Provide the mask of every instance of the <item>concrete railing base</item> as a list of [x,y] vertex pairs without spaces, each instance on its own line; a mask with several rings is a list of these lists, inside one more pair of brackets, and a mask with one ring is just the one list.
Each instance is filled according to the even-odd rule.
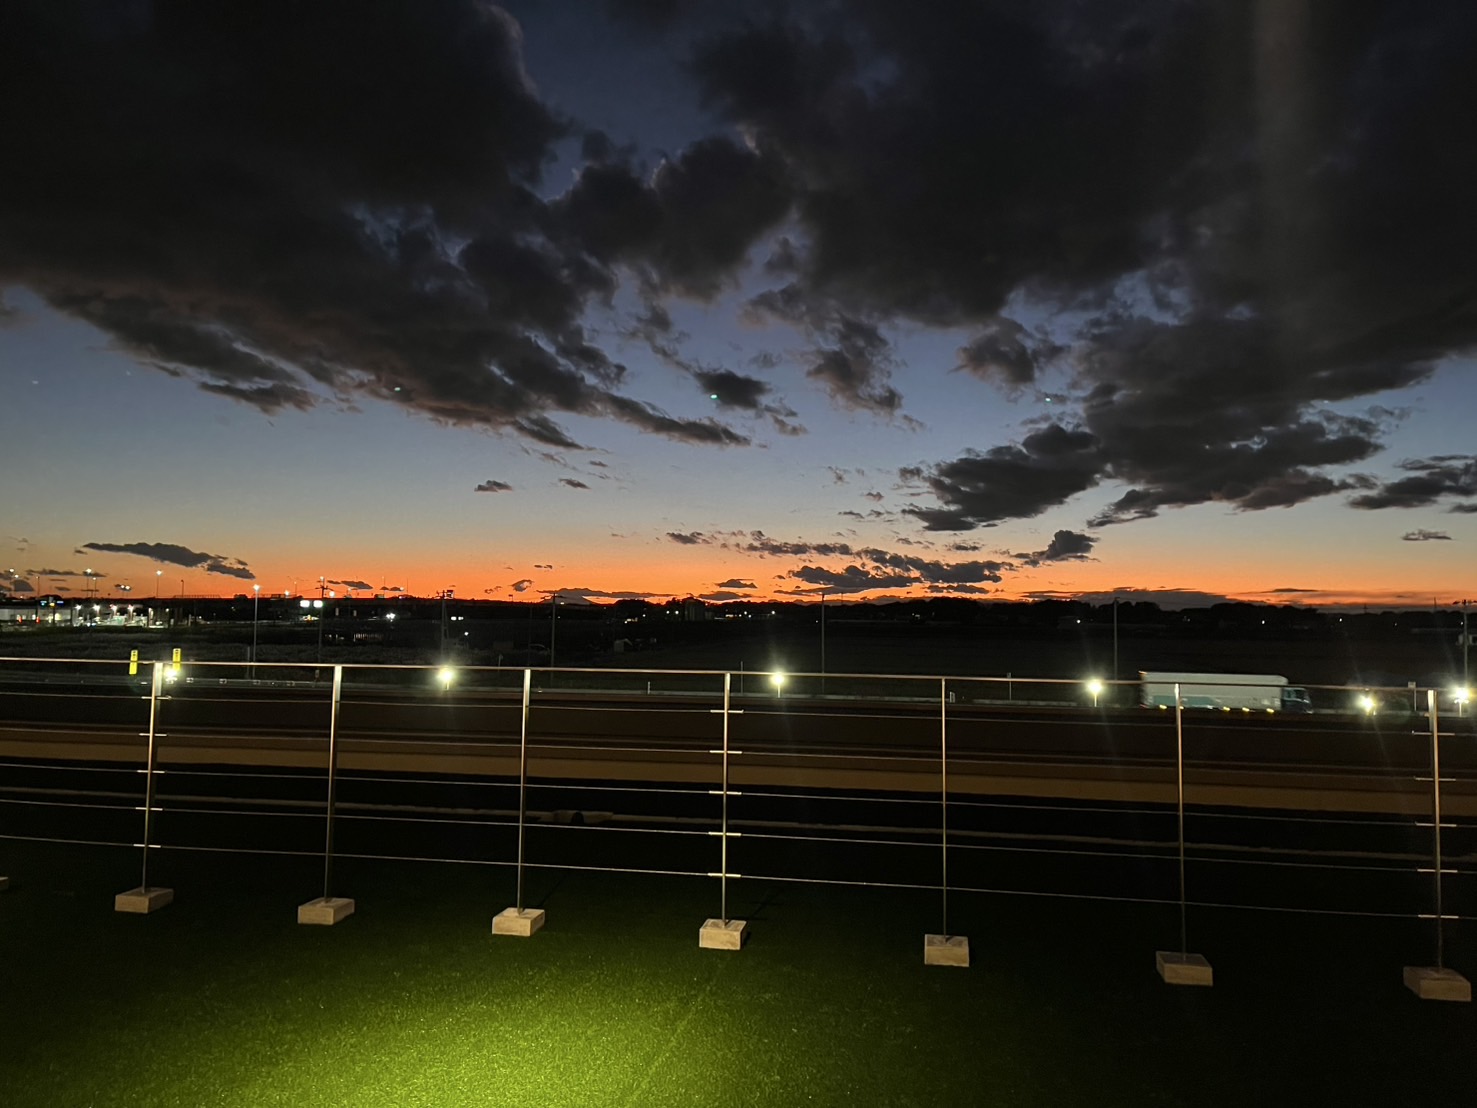
[[1406,966],[1403,971],[1404,985],[1421,999],[1463,1002],[1470,1002],[1472,998],[1470,982],[1461,974],[1448,968]]
[[924,961],[926,965],[936,965],[968,967],[970,963],[969,942],[967,936],[932,934],[926,934],[924,941]]
[[173,890],[169,888],[140,886],[140,887],[115,895],[115,911],[138,914],[149,914],[171,903],[174,896]]
[[710,918],[703,923],[699,935],[699,948],[730,950],[740,950],[746,938],[747,922],[743,920],[722,920]]
[[492,934],[529,938],[544,925],[546,916],[545,910],[510,907],[494,916],[492,923]]
[[297,922],[302,925],[315,925],[330,926],[336,924],[354,913],[356,905],[354,899],[338,897],[320,897],[300,905],[297,910]]
[[1166,984],[1211,987],[1213,983],[1213,971],[1211,965],[1201,954],[1160,951],[1155,954],[1156,970]]

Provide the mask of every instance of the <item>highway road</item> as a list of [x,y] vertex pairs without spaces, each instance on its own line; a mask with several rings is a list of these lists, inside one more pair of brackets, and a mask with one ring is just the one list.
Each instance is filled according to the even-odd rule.
[[[731,698],[728,725],[732,781],[749,784],[937,792],[941,741],[947,741],[951,792],[1165,803],[1174,798],[1175,712],[1135,708],[1035,707],[960,699],[864,700],[750,695]],[[1187,710],[1182,714],[1187,784],[1198,804],[1415,814],[1429,806],[1430,724],[1424,716],[1301,715]],[[715,782],[725,723],[721,696],[550,690],[533,693],[528,720],[530,771],[534,776],[619,780]],[[343,689],[337,722],[342,765],[359,769],[500,775],[515,771],[522,721],[520,688],[416,690],[352,683]],[[331,717],[331,686],[200,680],[172,684],[157,704],[160,763],[321,766]],[[147,689],[125,683],[12,683],[0,685],[0,757],[132,761],[142,757],[149,716]],[[1477,736],[1470,717],[1443,716],[1442,754],[1448,809],[1454,814],[1477,815]]]

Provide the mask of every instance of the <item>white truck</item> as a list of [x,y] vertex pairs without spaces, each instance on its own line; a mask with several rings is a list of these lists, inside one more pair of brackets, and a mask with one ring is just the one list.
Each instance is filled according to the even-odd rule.
[[1177,685],[1179,701],[1186,708],[1302,713],[1311,712],[1307,689],[1289,685],[1287,678],[1279,675],[1157,672],[1140,671],[1140,704],[1146,707],[1175,708]]

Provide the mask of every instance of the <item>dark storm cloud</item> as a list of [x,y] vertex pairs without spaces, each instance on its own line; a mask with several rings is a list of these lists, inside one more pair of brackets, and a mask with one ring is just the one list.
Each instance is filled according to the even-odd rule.
[[808,565],[789,572],[788,576],[827,591],[850,593],[884,589],[907,589],[918,582],[912,575],[882,571],[873,573],[855,564],[839,572]]
[[1015,554],[1026,566],[1037,567],[1045,563],[1061,561],[1080,561],[1089,559],[1093,549],[1098,540],[1092,536],[1067,530],[1058,530],[1046,549],[1027,553]]
[[[875,579],[893,582],[885,587],[894,587],[897,581],[905,578],[914,582],[945,584],[962,583],[1000,582],[1002,573],[1015,568],[1011,563],[994,560],[951,563],[898,553],[874,547],[854,547],[847,543],[833,542],[777,541],[759,532],[752,532],[748,541],[733,544],[734,548],[747,552],[776,557],[840,557],[860,559],[879,572]],[[807,567],[818,574],[830,571]],[[811,584],[826,583],[817,577]],[[851,567],[860,573],[863,567]],[[857,581],[854,573],[848,580]]]
[[667,532],[666,536],[670,541],[682,545],[703,545],[710,544],[713,540],[702,532],[681,533],[677,532]]
[[[1448,455],[1424,459],[1405,460],[1398,467],[1411,475],[1381,485],[1374,491],[1351,498],[1350,504],[1360,509],[1408,508],[1429,506],[1445,498],[1464,498],[1477,495],[1477,456]],[[1457,505],[1450,510],[1466,511],[1468,507]]]
[[[1165,508],[1210,502],[1259,511],[1361,487],[1336,471],[1380,451],[1387,418],[1346,419],[1326,408],[1422,382],[1439,359],[1477,345],[1477,299],[1469,279],[1477,228],[1469,213],[1477,146],[1451,140],[1477,112],[1477,8],[1446,4],[1271,5],[940,2],[922,19],[908,5],[794,3],[765,20],[707,36],[693,66],[706,96],[762,148],[781,152],[798,184],[788,283],[754,301],[791,321],[823,316],[974,327],[958,365],[1016,391],[1053,367],[1071,376],[1073,412],[1058,420],[1095,437],[1069,474],[1027,458],[1008,468],[976,464],[998,447],[988,445],[936,468],[941,507],[918,513],[930,527],[962,528],[1035,513],[1109,479],[1129,489],[1098,515],[1101,523],[1148,517]],[[858,376],[855,359],[831,356],[823,343],[814,371],[842,390]],[[1013,319],[1017,301],[1051,320],[1051,338],[1037,347]]]
[[[10,11],[0,45],[0,90],[8,167],[0,186],[0,283],[28,286],[58,309],[96,325],[135,360],[267,413],[376,398],[445,423],[494,428],[567,450],[580,446],[554,420],[560,412],[617,420],[685,443],[740,444],[747,440],[709,419],[686,420],[614,391],[625,371],[587,339],[580,320],[588,304],[608,301],[619,282],[564,208],[544,202],[533,190],[568,125],[542,104],[522,68],[520,30],[498,7],[470,0],[361,9],[338,4],[124,5],[84,0],[70,5],[22,5]],[[659,218],[642,256],[657,287],[715,289],[758,234],[789,207],[784,166],[764,153],[714,137],[674,155],[638,192]],[[616,205],[602,215],[618,225],[626,213]]]
[[716,584],[716,588],[725,590],[740,589],[754,590],[757,586],[753,582],[749,582],[734,578]]
[[694,376],[700,384],[720,405],[754,411],[763,410],[765,397],[771,387],[764,381],[725,370],[699,370],[694,372]]
[[1055,345],[1032,335],[1018,322],[1006,316],[999,316],[986,322],[974,338],[957,352],[959,363],[957,368],[996,382],[1010,389],[1020,389],[1035,383],[1038,366],[1043,360],[1061,352]]
[[958,531],[1013,518],[1028,518],[1065,501],[1097,483],[1104,464],[1100,440],[1089,431],[1053,424],[1028,434],[1019,445],[997,446],[928,468],[912,467],[900,471],[904,482],[923,482],[944,506],[940,510],[910,506],[903,511],[921,520],[928,530]]
[[1419,529],[1403,534],[1401,540],[1411,542],[1440,541],[1451,541],[1451,536],[1444,532]]
[[896,414],[902,406],[902,395],[889,383],[895,359],[890,344],[877,324],[846,311],[837,304],[809,298],[801,286],[791,285],[758,294],[747,303],[746,316],[753,321],[777,320],[800,328],[814,345],[808,354],[807,377],[821,384],[837,404],[853,410],[868,410],[884,416]]
[[588,165],[554,210],[582,248],[604,264],[643,267],[643,276],[652,288],[708,299],[730,283],[735,270],[745,259],[752,242],[787,215],[791,202],[791,188],[783,161],[720,136],[698,140],[676,156],[664,159],[648,181],[642,181],[630,167],[617,164]]
[[589,490],[590,486],[582,481],[572,478],[559,478],[560,483],[572,489],[585,490]]
[[482,493],[492,493],[503,492],[512,490],[512,486],[505,482],[489,479],[478,484],[472,491]]
[[89,542],[82,545],[82,550],[140,556],[159,563],[203,570],[210,573],[251,580],[256,579],[241,559],[195,551],[177,544],[144,542],[122,544]]

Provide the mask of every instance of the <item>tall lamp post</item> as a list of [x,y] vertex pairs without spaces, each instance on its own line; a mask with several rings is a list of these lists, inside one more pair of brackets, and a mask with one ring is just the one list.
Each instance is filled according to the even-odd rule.
[[253,614],[251,660],[252,666],[251,676],[254,680],[255,673],[254,668],[257,655],[259,601],[261,585],[255,584],[253,588]]
[[[555,645],[557,626],[557,608],[558,592],[554,591],[551,595],[551,627],[549,651],[550,663],[551,671],[555,664]],[[552,682],[552,672],[549,678]]]
[[824,695],[826,668],[826,629],[825,606],[827,593],[824,589],[821,593],[820,612],[820,659],[821,681],[821,691]]
[[1453,603],[1461,608],[1462,626],[1462,688],[1466,691],[1465,696],[1470,699],[1471,693],[1470,676],[1468,663],[1469,655],[1468,613],[1470,608],[1474,603],[1474,599],[1462,599]]
[[156,570],[156,587],[155,592],[154,607],[157,608],[160,595],[160,591],[162,587],[162,577],[163,569]]

